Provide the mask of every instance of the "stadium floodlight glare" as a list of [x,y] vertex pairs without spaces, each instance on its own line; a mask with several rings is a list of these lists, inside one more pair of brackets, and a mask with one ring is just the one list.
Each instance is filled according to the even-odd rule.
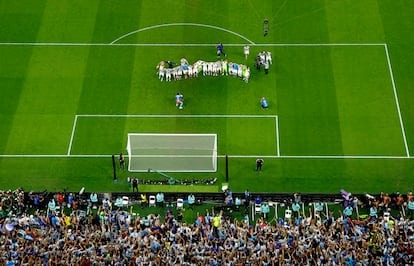
[[131,172],[146,172],[156,168],[158,172],[217,172],[217,134],[160,134],[138,133],[129,133],[128,138],[127,149],[129,161],[128,162],[128,170]]

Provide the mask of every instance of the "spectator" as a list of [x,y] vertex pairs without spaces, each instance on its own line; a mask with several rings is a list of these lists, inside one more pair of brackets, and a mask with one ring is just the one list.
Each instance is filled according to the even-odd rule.
[[189,208],[192,209],[193,209],[193,207],[195,203],[195,196],[193,194],[189,194],[188,196],[188,200]]
[[270,208],[267,202],[265,202],[261,204],[260,211],[263,216],[264,219],[266,219],[270,211]]
[[108,197],[105,197],[102,202],[103,209],[106,210],[111,210],[112,206],[112,204]]
[[[322,223],[317,215],[313,217],[313,211],[309,210],[308,217],[303,212],[295,219],[281,219],[281,223],[268,223],[263,217],[250,224],[248,215],[241,221],[227,219],[225,214],[207,210],[205,216],[198,214],[193,224],[184,224],[183,213],[178,213],[176,219],[172,211],[168,210],[163,221],[156,213],[132,219],[130,214],[124,210],[112,211],[102,208],[103,204],[89,219],[76,210],[69,215],[43,214],[39,212],[31,216],[13,213],[9,216],[0,217],[0,265],[82,265],[220,265],[288,265],[413,265],[414,233],[414,224],[412,220],[394,218],[391,212],[380,219],[374,220],[345,217],[341,211],[335,218],[331,212]],[[13,192],[0,192],[3,201],[15,196]],[[414,198],[409,198],[413,205]],[[10,209],[19,211],[18,207]],[[13,205],[18,202],[10,201]],[[9,207],[3,204],[2,208]]]
[[409,197],[409,200],[407,204],[408,215],[410,219],[414,219],[414,197]]
[[248,189],[246,189],[244,193],[244,203],[246,208],[249,206],[250,202],[250,193]]
[[164,193],[160,192],[156,194],[156,200],[157,204],[159,207],[163,207],[164,205]]
[[72,208],[73,207],[74,197],[73,193],[69,193],[69,195],[67,199],[68,202],[67,203],[68,208]]
[[344,199],[343,203],[344,207],[347,207],[350,203],[350,199],[351,201],[352,194],[348,192],[343,189],[340,190],[341,195],[343,198]]
[[90,201],[92,205],[92,208],[96,209],[98,204],[98,197],[97,193],[91,193],[90,196]]
[[146,206],[148,203],[147,199],[147,195],[143,193],[140,195],[141,201],[141,206]]

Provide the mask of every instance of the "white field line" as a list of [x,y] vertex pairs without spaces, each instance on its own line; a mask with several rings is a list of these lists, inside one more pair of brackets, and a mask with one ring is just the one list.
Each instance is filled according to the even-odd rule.
[[[357,156],[347,155],[343,156],[329,155],[302,155],[304,156],[296,155],[283,155],[279,156],[275,155],[227,155],[230,158],[241,158],[239,159],[248,158],[256,158],[258,157],[276,159],[414,159],[413,155],[409,157],[405,156],[386,156],[378,155]],[[0,158],[107,158],[112,157],[113,154],[79,154],[75,155],[57,154],[0,154]],[[217,157],[225,159],[226,155],[217,155]]]
[[[192,44],[184,43],[180,44],[154,43],[133,43],[123,44],[113,43],[115,44],[107,43],[87,43],[57,42],[0,42],[0,46],[70,46],[120,46],[143,47],[209,47],[218,45],[216,44]],[[288,47],[327,46],[385,46],[385,43],[307,43],[309,44],[301,43],[275,43],[271,44],[267,43],[259,44],[261,43],[255,43],[250,46],[265,47]],[[240,47],[246,44],[233,44],[229,43],[227,44],[222,44],[225,46],[233,46]]]
[[228,117],[233,118],[274,118],[277,116],[275,115],[222,115],[218,114],[216,115],[214,114],[210,115],[206,114],[196,115],[177,115],[161,114],[136,115],[130,114],[132,115],[124,114],[81,114],[76,116],[81,117],[130,117],[135,118],[133,117],[140,118],[171,118],[169,117],[176,118],[184,117],[195,118],[224,118]]
[[73,120],[72,133],[70,136],[69,147],[68,146],[68,151],[67,155],[69,156],[72,149],[72,145],[74,136],[75,136],[76,124],[78,120],[78,116],[76,115],[75,114],[75,119]]
[[276,158],[287,159],[414,159],[414,157],[400,156],[375,155],[360,155],[362,156],[356,155],[302,155],[283,155],[279,156],[265,155],[228,155],[229,158],[255,158],[259,157],[266,158],[271,158],[278,159]]
[[75,115],[74,123],[73,124],[71,136],[69,145],[67,155],[68,157],[71,153],[71,150],[73,141],[76,128],[77,121],[78,115]]
[[1,153],[0,158],[97,158],[112,157],[112,154],[108,155],[102,154],[101,155],[95,154],[84,154],[80,155],[54,154],[2,154]]
[[140,32],[153,29],[162,27],[181,26],[191,26],[204,27],[211,28],[227,32],[228,33],[235,35],[243,39],[249,43],[253,45],[254,45],[254,42],[253,42],[244,36],[230,30],[220,27],[212,25],[207,24],[191,23],[170,23],[168,24],[163,24],[155,25],[136,30],[123,35],[111,42],[111,44],[117,43],[120,40],[124,38],[137,33]]
[[279,128],[279,121],[278,116],[275,116],[275,120],[276,132],[276,145],[277,153],[276,153],[279,158],[280,156],[280,145]]
[[388,46],[385,44],[384,46],[386,54],[387,61],[393,89],[395,100],[396,105],[398,113],[401,129],[402,135],[404,142],[406,153],[407,157],[410,157],[410,153],[406,137],[405,132],[405,130],[403,120],[400,109],[397,91],[394,78],[392,67],[389,55]]

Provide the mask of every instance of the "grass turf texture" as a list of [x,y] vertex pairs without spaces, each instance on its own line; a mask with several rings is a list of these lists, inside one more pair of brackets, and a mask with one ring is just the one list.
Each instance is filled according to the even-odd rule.
[[[413,71],[411,65],[414,59],[412,31],[414,27],[412,1],[308,1],[297,3],[281,1],[249,1],[198,1],[184,2],[164,1],[160,3],[141,1],[91,1],[36,2],[24,1],[3,3],[0,7],[1,21],[0,44],[0,81],[2,88],[0,107],[0,153],[0,188],[5,189],[22,186],[28,190],[59,190],[66,187],[74,192],[84,186],[89,191],[128,191],[127,172],[118,172],[119,182],[113,185],[111,155],[125,150],[127,133],[218,133],[218,154],[251,156],[229,158],[230,187],[237,192],[245,190],[275,192],[337,192],[341,187],[353,192],[406,191],[412,188],[414,177],[414,159],[405,157],[414,145]],[[249,64],[253,71],[248,84],[232,77],[202,77],[168,83],[158,81],[154,67],[163,59],[178,61],[184,56],[191,64],[199,59],[207,61],[216,60],[215,47],[216,42],[223,42],[230,61]],[[225,160],[219,157],[218,172],[205,174],[175,173],[170,175],[180,179],[217,176],[219,180],[215,186],[195,188],[204,191],[219,191],[220,184],[225,181]],[[278,151],[275,122],[267,118],[184,118],[179,115],[206,115],[278,115],[280,146]],[[253,58],[261,50],[271,51],[274,63],[268,76],[253,69]],[[116,44],[147,44],[143,46],[114,46],[109,44],[120,37],[136,30],[158,25],[179,22],[212,25],[227,29],[246,38],[215,28],[192,25],[174,25],[145,30],[121,38]],[[75,116],[83,114],[111,115],[116,114],[148,115],[163,114],[178,116],[169,118],[83,117],[79,119],[70,143]],[[387,43],[390,65],[385,45],[352,46],[263,46],[276,43],[298,44],[307,43]],[[401,158],[287,158],[282,156],[401,156]],[[394,78],[407,142],[405,147],[396,100],[391,79]],[[165,186],[141,188],[153,191],[187,191],[188,187]],[[174,94],[180,90],[185,96],[184,110],[178,110],[174,104]],[[274,156],[266,159],[261,174],[254,172],[256,156]],[[242,47],[248,39],[252,41],[249,61],[244,60]],[[261,110],[258,99],[265,95],[271,105],[269,110]],[[262,37],[263,18],[269,18],[269,36]],[[156,173],[132,174],[140,178],[162,178]],[[73,45],[24,45],[20,43],[65,43]],[[150,45],[157,44],[178,44],[174,46]],[[183,46],[179,44],[195,44],[200,46]]]

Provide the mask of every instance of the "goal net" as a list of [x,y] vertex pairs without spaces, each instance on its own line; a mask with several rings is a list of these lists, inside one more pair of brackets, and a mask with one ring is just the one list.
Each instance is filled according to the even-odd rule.
[[128,136],[127,150],[129,159],[128,169],[132,172],[144,172],[152,170],[164,172],[217,172],[217,134],[149,134],[129,133]]

